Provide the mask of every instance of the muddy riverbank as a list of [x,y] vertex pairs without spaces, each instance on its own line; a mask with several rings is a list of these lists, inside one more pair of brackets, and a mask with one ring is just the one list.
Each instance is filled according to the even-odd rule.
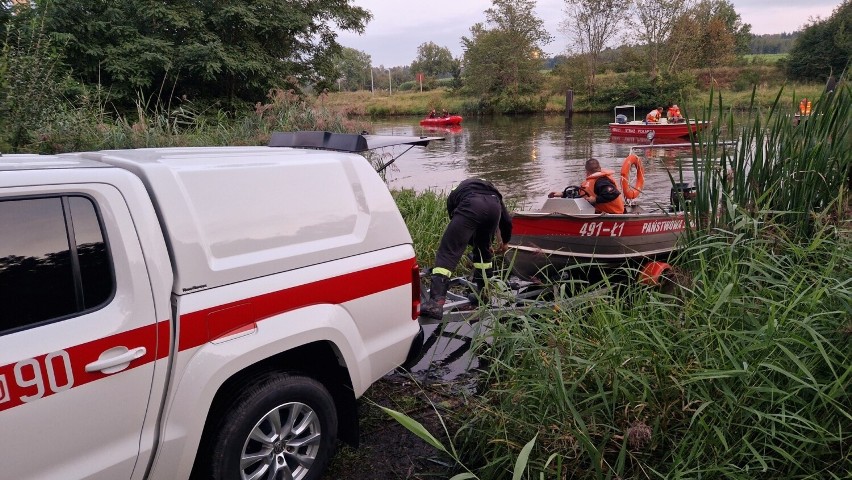
[[[467,398],[476,388],[476,369],[480,366],[478,358],[471,353],[475,338],[481,327],[479,323],[451,322],[442,324],[423,324],[426,340],[426,354],[409,373],[393,372],[374,384],[360,400],[361,444],[357,449],[342,445],[322,480],[427,479],[448,478],[457,472],[456,467],[451,459],[410,432],[379,409],[377,405],[399,411],[420,422],[445,445],[449,444],[442,420],[446,421],[447,416],[440,413],[465,408]],[[447,425],[448,432],[454,433],[458,425]]]

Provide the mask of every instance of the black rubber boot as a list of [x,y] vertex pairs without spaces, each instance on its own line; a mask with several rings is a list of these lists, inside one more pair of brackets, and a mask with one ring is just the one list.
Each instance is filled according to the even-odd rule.
[[486,278],[490,278],[493,274],[493,269],[489,268],[489,269],[474,269],[472,280],[475,288],[475,291],[468,295],[468,300],[473,307],[478,307],[479,305],[488,303],[488,298],[484,291],[486,280]]
[[431,284],[429,294],[429,299],[421,305],[421,316],[434,319],[441,320],[443,316],[443,307],[446,301],[446,296],[450,279],[444,275],[434,274],[431,277]]

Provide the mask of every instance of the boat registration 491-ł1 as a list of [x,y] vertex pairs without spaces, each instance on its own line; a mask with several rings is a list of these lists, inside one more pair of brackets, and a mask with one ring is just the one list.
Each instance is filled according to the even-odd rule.
[[581,236],[596,236],[607,235],[616,237],[621,236],[624,228],[625,222],[613,222],[609,228],[603,228],[605,223],[610,223],[608,222],[587,222],[582,225],[579,232]]

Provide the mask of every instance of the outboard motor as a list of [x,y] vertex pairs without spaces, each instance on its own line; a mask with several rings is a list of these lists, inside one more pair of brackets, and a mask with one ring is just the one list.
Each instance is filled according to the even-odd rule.
[[687,203],[697,197],[697,191],[696,187],[690,186],[689,183],[675,183],[670,192],[671,211],[681,211]]
[[625,124],[627,123],[627,119],[626,115],[622,114],[618,114],[615,119],[616,119],[616,123],[621,124]]

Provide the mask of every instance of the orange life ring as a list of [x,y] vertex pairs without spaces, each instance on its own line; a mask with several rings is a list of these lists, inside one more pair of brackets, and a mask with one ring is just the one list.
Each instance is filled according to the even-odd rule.
[[[621,172],[621,183],[623,196],[627,199],[631,200],[637,198],[640,194],[644,185],[644,168],[640,159],[635,154],[631,153],[625,159],[622,165]],[[636,169],[636,180],[635,184],[631,186],[629,183],[630,169],[635,165]]]

